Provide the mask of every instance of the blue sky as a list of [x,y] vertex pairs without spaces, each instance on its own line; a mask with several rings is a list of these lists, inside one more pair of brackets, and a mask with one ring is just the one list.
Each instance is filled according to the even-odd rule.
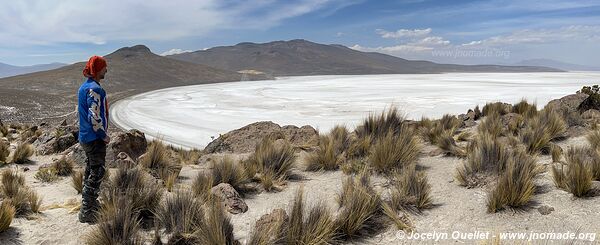
[[534,1],[501,0],[479,1],[447,1],[409,0],[397,1],[335,0],[292,0],[286,1],[264,0],[215,0],[193,1],[173,0],[169,1],[155,0],[138,1],[116,0],[95,1],[73,0],[54,1],[25,0],[21,1],[1,1],[0,9],[0,62],[19,65],[59,62],[70,63],[85,60],[92,54],[104,55],[124,46],[145,44],[155,53],[172,53],[246,42],[265,42],[300,38],[327,44],[341,44],[357,50],[381,52],[409,59],[421,59],[450,63],[474,64],[491,63],[501,64],[536,58],[545,58],[586,65],[600,66],[600,1],[570,1],[556,0]]

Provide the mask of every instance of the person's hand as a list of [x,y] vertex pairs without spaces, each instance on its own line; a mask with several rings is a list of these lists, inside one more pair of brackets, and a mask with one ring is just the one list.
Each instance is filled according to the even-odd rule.
[[110,137],[108,135],[102,140],[107,144],[111,143],[110,142]]

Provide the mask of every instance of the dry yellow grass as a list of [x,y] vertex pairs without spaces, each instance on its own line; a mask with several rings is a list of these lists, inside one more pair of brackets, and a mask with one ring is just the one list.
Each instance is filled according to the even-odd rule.
[[5,231],[9,228],[15,215],[16,211],[14,207],[10,202],[10,200],[4,200],[0,206],[0,234]]
[[28,162],[30,157],[32,156],[34,152],[33,148],[31,144],[25,143],[20,143],[22,144],[18,144],[13,154],[12,162],[13,162],[17,164],[23,164]]
[[386,136],[380,139],[372,146],[372,150],[369,159],[370,166],[376,171],[382,173],[405,167],[415,163],[418,159],[421,148],[421,144],[415,135],[404,126],[402,130],[402,133],[396,134],[392,131],[388,132]]

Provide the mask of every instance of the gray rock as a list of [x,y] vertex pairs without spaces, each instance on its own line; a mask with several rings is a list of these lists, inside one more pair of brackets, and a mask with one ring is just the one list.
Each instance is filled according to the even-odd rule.
[[221,183],[211,188],[211,192],[215,197],[219,198],[228,212],[234,214],[245,213],[248,209],[247,205],[240,196],[238,192],[231,185],[227,183]]

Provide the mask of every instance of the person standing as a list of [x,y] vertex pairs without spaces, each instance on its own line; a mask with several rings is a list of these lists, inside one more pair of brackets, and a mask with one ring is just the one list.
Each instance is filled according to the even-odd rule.
[[81,208],[78,216],[80,223],[95,223],[96,219],[96,213],[99,208],[98,196],[100,191],[100,186],[105,173],[105,166],[106,147],[110,140],[108,133],[108,105],[105,90],[101,87],[101,82],[104,78],[107,71],[107,62],[103,57],[97,56],[92,56],[87,63],[83,71],[83,75],[87,78],[80,87],[78,91],[79,134],[78,138],[80,145],[85,152],[86,158],[86,163],[83,183]]

